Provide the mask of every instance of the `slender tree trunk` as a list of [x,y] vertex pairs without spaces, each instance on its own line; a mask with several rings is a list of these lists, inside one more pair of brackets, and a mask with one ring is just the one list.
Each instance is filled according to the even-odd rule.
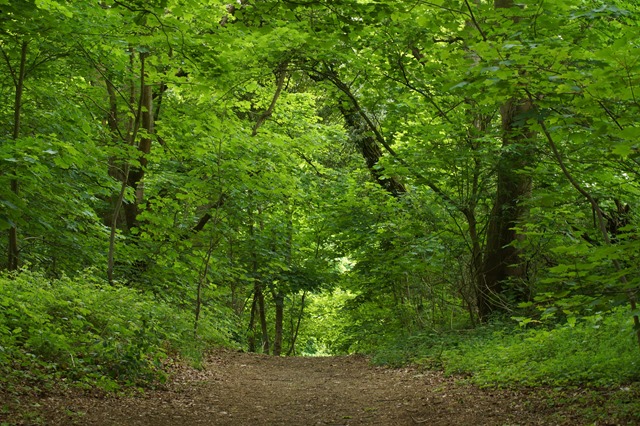
[[[266,314],[266,308],[264,298],[263,285],[258,274],[258,257],[254,246],[251,256],[252,258],[252,270],[254,281],[254,298],[252,307],[251,322],[251,326],[253,326],[254,318],[254,312],[257,310],[259,316],[262,338],[262,345],[263,353],[270,354],[270,342]],[[288,74],[287,68],[288,62],[284,60],[275,71],[276,77],[276,89],[268,107],[255,122],[251,135],[253,137],[257,136],[260,128],[272,115],[284,87],[286,78]],[[255,242],[255,231],[254,220],[250,207],[249,210],[249,219],[250,223],[249,230],[251,241]],[[255,352],[255,339],[251,333],[249,345],[251,352],[252,346]],[[278,321],[277,306],[276,308],[276,321]],[[263,227],[261,222],[261,231],[263,231]],[[281,343],[277,350],[280,351]],[[276,333],[278,328],[276,325]],[[279,320],[282,321],[282,316]]]
[[290,347],[287,353],[287,356],[290,356],[295,353],[295,346],[297,339],[301,322],[303,316],[305,305],[306,291],[304,291],[301,298],[301,305],[296,325],[294,334],[293,334]]
[[[118,220],[123,203],[128,181],[129,181],[130,167],[129,162],[125,162],[121,186],[114,209],[110,231],[108,255],[107,274],[109,283],[113,283],[113,277],[115,261],[115,241],[117,233]],[[127,132],[127,139],[130,145],[135,144],[140,124],[144,99],[143,95],[145,84],[145,56],[140,54],[140,94],[134,119],[130,122]],[[130,89],[130,104],[133,105],[135,101],[135,86],[132,81]],[[130,60],[132,69],[134,60],[132,55]]]
[[479,296],[484,280],[483,275],[483,258],[482,247],[477,227],[478,227],[477,220],[475,216],[475,206],[469,208],[465,213],[468,226],[468,232],[471,244],[471,261],[469,267],[470,271],[470,280],[472,288],[467,294],[462,293],[462,297],[467,305],[472,324],[475,324],[476,320],[475,316],[478,312],[475,312],[475,307],[480,299]]
[[264,298],[264,294],[262,290],[262,284],[258,282],[255,289],[257,300],[257,304],[262,336],[262,345],[263,353],[270,354],[270,341],[268,331],[268,327],[266,317],[266,311]]
[[[22,98],[24,87],[24,83],[26,71],[26,61],[28,50],[28,41],[23,41],[21,47],[21,53],[18,74],[14,76],[15,89],[14,110],[14,122],[12,138],[14,141],[18,139],[20,135],[21,124]],[[7,268],[10,272],[18,269],[19,265],[18,230],[16,224],[12,224],[9,230],[8,239],[8,264]],[[19,192],[18,178],[15,177],[10,180],[10,189],[17,198]]]
[[144,181],[145,169],[148,163],[146,155],[150,153],[152,140],[150,136],[154,130],[153,105],[153,99],[152,86],[144,84],[141,88],[141,102],[142,106],[141,127],[146,132],[138,145],[138,149],[140,153],[139,162],[139,167],[131,167],[128,177],[127,185],[135,191],[136,201],[132,203],[128,203],[124,205],[126,223],[128,229],[138,226],[137,216],[140,214],[140,206],[144,200]]
[[275,296],[275,330],[273,348],[273,356],[280,356],[282,351],[283,333],[284,307],[284,294],[278,292]]
[[[235,314],[239,317],[241,316],[245,308],[246,304],[246,300],[241,297],[240,289],[242,288],[241,284],[237,278],[232,278],[230,283],[231,297],[231,303]],[[228,266],[231,270],[235,270],[236,260],[235,261],[234,242],[232,235],[228,240],[229,245],[228,252]]]
[[[259,263],[255,237],[255,221],[251,206],[248,207],[249,226],[249,232],[250,240],[253,244],[253,248],[251,252],[251,271],[254,282],[254,297],[261,329],[262,339],[262,345],[263,353],[268,354],[270,353],[270,342],[266,317],[266,310],[264,296],[262,279],[259,275]],[[261,231],[263,228],[262,223],[260,223]],[[259,208],[258,212],[262,212]]]
[[[280,356],[282,352],[284,321],[284,307],[285,295],[281,290],[276,288],[273,292],[273,296],[275,304],[275,329],[273,351],[273,355]],[[293,204],[288,202],[286,211],[287,215],[286,235],[285,256],[284,262],[290,269],[292,265],[293,239]]]
[[255,329],[255,316],[257,308],[257,300],[258,296],[254,291],[253,298],[251,308],[250,319],[248,329],[248,351],[252,353],[256,352]]
[[197,337],[198,326],[200,318],[202,303],[202,292],[205,285],[209,270],[212,252],[217,245],[218,241],[214,241],[212,238],[210,241],[208,250],[205,257],[203,268],[200,278],[197,285],[196,292],[195,310],[194,321],[194,337]]
[[288,74],[287,66],[289,62],[285,61],[280,63],[277,69],[274,71],[276,75],[276,89],[273,96],[269,106],[260,116],[256,121],[252,130],[252,137],[255,137],[257,135],[258,131],[268,118],[272,116],[277,102],[280,96],[283,89],[286,78]]

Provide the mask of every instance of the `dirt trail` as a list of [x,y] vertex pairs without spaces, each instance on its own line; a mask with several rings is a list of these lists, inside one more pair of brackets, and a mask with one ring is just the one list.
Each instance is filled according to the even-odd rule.
[[412,369],[389,369],[370,366],[365,357],[281,358],[221,351],[210,356],[201,372],[184,368],[175,374],[165,390],[151,391],[137,397],[103,398],[84,396],[50,396],[40,401],[47,425],[120,425],[147,426],[190,425],[384,425],[519,425],[582,424],[578,419],[571,420],[567,413],[560,413],[541,397],[515,392],[484,390],[460,384],[435,372]]

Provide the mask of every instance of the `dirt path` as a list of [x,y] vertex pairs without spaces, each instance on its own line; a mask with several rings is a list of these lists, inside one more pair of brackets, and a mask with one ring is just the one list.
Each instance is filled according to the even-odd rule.
[[322,358],[281,358],[222,351],[211,355],[202,371],[183,368],[176,374],[165,390],[147,392],[141,397],[102,398],[86,396],[50,396],[40,401],[46,425],[126,425],[149,426],[185,425],[403,425],[517,425],[583,424],[541,397],[518,392],[481,390],[467,385],[458,384],[436,372],[423,372],[413,369],[384,369],[370,366],[366,359],[358,356]]

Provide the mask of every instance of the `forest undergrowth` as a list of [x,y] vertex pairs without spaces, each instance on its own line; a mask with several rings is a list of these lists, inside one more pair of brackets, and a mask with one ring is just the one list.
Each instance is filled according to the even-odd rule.
[[483,386],[507,386],[511,385],[534,386],[546,385],[553,386],[612,386],[629,384],[640,380],[639,356],[632,323],[628,309],[623,308],[607,313],[599,312],[576,321],[534,326],[519,326],[515,321],[501,320],[477,328],[436,332],[424,332],[409,336],[399,336],[391,340],[387,344],[372,351],[374,363],[390,365],[403,365],[410,363],[443,370],[449,374],[469,375],[474,383]]
[[[596,424],[615,424],[614,418],[640,420],[640,359],[632,321],[628,309],[621,308],[605,313],[599,312],[574,321],[532,326],[519,325],[513,320],[498,320],[479,328],[417,333],[411,336],[403,335],[390,339],[384,346],[370,349],[373,364],[393,366],[415,365],[430,370],[439,370],[464,382],[484,388],[545,390],[553,398],[583,406],[579,411]],[[573,390],[580,390],[579,397],[566,397]]]
[[198,325],[199,334],[194,337],[194,325],[191,311],[136,290],[118,285],[110,285],[87,272],[75,278],[63,277],[51,280],[38,273],[24,271],[18,274],[4,274],[0,279],[0,391],[19,394],[45,392],[57,387],[99,388],[105,391],[117,391],[125,388],[148,387],[163,383],[166,378],[165,364],[176,358],[189,361],[197,366],[205,350],[214,346],[229,344],[228,336],[229,328],[224,320],[205,310]]

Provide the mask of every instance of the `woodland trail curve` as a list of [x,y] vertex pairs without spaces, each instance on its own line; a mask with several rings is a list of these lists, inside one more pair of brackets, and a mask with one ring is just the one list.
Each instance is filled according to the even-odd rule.
[[208,357],[203,370],[179,369],[164,390],[148,391],[144,395],[132,397],[50,396],[42,400],[47,425],[118,425],[147,426],[202,425],[299,425],[303,426],[345,425],[517,425],[582,424],[560,408],[552,406],[538,395],[520,391],[484,390],[446,378],[440,372],[422,371],[412,368],[394,369],[371,366],[363,356],[288,358],[273,357],[219,350]]

